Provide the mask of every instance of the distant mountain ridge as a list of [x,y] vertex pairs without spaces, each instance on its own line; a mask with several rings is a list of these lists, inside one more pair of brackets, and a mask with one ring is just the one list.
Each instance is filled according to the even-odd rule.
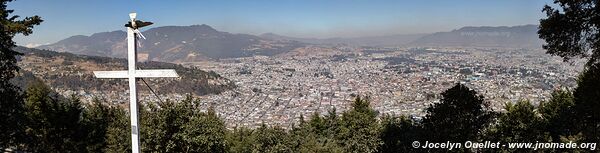
[[290,40],[314,44],[346,44],[352,46],[372,46],[393,47],[397,46],[404,47],[499,47],[522,48],[541,48],[543,41],[537,37],[537,25],[522,25],[520,26],[499,26],[495,27],[489,26],[478,26],[480,27],[469,26],[447,32],[437,32],[432,34],[392,35],[364,37],[346,38],[328,38],[324,39],[310,38],[301,38],[284,36],[271,33],[266,33],[259,36],[263,38],[275,40]]
[[[147,39],[139,41],[141,46],[138,51],[139,54],[146,55],[149,60],[172,62],[191,61],[206,59],[213,59],[235,57],[242,57],[256,55],[271,55],[292,50],[303,45],[294,41],[275,41],[261,38],[257,36],[245,34],[233,34],[226,32],[221,32],[207,25],[180,26],[167,26],[152,28],[142,32]],[[70,37],[53,44],[45,45],[36,48],[86,55],[112,57],[126,57],[126,32],[122,31],[112,31],[92,34],[91,36],[85,36],[79,35]]]
[[512,26],[510,27],[506,26],[492,27],[488,26],[476,27],[465,27],[448,32],[439,32],[424,36],[423,37],[412,42],[408,45],[413,46],[440,47],[500,47],[523,48],[540,48],[544,42],[538,38],[537,31],[538,25],[523,25],[521,26]]
[[344,44],[354,46],[384,46],[391,47],[400,46],[404,46],[411,42],[420,38],[427,34],[398,34],[394,35],[374,36],[363,37],[345,38],[335,37],[337,38],[326,38],[322,39],[314,38],[304,38],[292,37],[284,36],[272,33],[266,33],[259,36],[266,39],[279,40],[290,40],[314,44]]
[[[152,28],[142,32],[147,40],[140,40],[140,45],[138,53],[142,58],[141,60],[147,60],[171,62],[182,62],[212,59],[243,57],[258,55],[275,55],[292,51],[297,48],[304,47],[309,44],[364,46],[403,47],[499,47],[522,48],[541,48],[543,41],[537,37],[537,25],[508,26],[492,27],[488,26],[474,27],[465,27],[447,32],[438,32],[431,34],[395,35],[347,38],[329,38],[325,39],[289,37],[270,33],[266,33],[259,36],[244,34],[235,34],[219,31],[207,25],[180,26],[166,26]],[[45,45],[36,48],[86,55],[122,58],[126,56],[126,33],[122,31],[96,33],[89,36],[78,35],[70,37],[53,44]]]
[[125,48],[120,46],[126,43],[126,32],[122,31],[114,31],[110,32],[105,32],[92,34],[91,36],[78,35],[74,36],[61,40],[56,43],[47,45],[43,45],[36,48],[42,49],[46,49],[63,52],[68,52],[76,54],[85,55],[97,56],[112,57],[125,57],[126,53]]

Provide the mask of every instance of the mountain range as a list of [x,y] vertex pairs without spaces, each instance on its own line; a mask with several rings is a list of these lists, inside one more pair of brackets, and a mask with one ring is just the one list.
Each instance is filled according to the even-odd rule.
[[[236,57],[243,57],[255,55],[272,55],[291,50],[303,44],[295,41],[276,41],[262,38],[257,36],[245,34],[235,34],[218,31],[207,25],[193,25],[191,26],[167,26],[152,28],[142,32],[147,39],[139,41],[138,55],[154,61],[164,61],[173,62],[194,61],[206,59],[214,59]],[[45,45],[36,48],[86,55],[112,57],[126,57],[127,50],[126,45],[126,31],[112,31],[92,34],[91,36],[85,36],[79,35],[70,37],[53,44]]]
[[[269,56],[292,51],[297,48],[304,47],[311,44],[328,45],[368,46],[387,47],[498,47],[521,48],[541,48],[543,41],[537,37],[537,26],[533,25],[489,27],[466,27],[446,32],[438,32],[430,34],[395,35],[348,38],[328,38],[324,39],[291,37],[268,33],[257,36],[248,34],[235,34],[219,31],[207,25],[180,26],[171,26],[155,27],[142,32],[147,39],[140,40],[138,53],[141,61],[147,60],[171,62],[183,62],[227,58],[244,57],[256,55],[265,55]],[[70,37],[52,44],[40,46],[39,49],[46,49],[77,54],[121,58],[126,57],[126,32],[122,31],[96,33],[89,36],[78,35]]]
[[317,44],[343,44],[353,46],[404,46],[411,42],[420,38],[428,34],[399,34],[395,35],[375,36],[364,37],[342,38],[338,37],[334,38],[326,38],[322,39],[316,38],[301,38],[284,36],[272,33],[267,33],[259,35],[260,37],[274,40],[289,40],[302,42],[306,43]]
[[498,47],[521,48],[542,48],[543,40],[539,39],[537,34],[538,26],[536,25],[524,25],[520,26],[514,26],[510,27],[506,26],[494,27],[485,26],[481,27],[465,27],[447,32],[439,32],[424,36],[410,43],[409,46],[434,47]]

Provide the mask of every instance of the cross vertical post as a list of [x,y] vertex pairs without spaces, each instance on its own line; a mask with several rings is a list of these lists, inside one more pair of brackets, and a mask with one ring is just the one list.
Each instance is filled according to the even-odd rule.
[[[139,135],[138,117],[137,96],[137,86],[136,79],[134,75],[129,75],[128,79],[130,92],[130,111],[131,129],[132,153],[140,153],[139,142],[140,142]],[[128,74],[135,74],[137,58],[136,54],[137,54],[136,38],[135,35],[136,35],[131,27],[127,27],[128,54]],[[135,16],[131,19],[135,21]]]
[[130,104],[130,126],[131,130],[132,152],[135,153],[140,153],[140,136],[138,118],[138,109],[137,84],[136,82],[138,78],[168,77],[179,77],[177,73],[173,69],[151,70],[136,70],[137,54],[136,37],[139,32],[138,28],[152,24],[151,22],[144,22],[136,20],[136,13],[131,13],[129,14],[131,21],[126,25],[127,29],[128,59],[128,70],[123,71],[94,71],[95,78],[113,78],[128,79],[129,88]]

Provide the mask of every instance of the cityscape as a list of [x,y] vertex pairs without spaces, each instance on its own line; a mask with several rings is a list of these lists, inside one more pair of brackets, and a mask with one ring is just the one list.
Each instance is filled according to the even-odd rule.
[[[350,109],[352,100],[357,96],[368,96],[372,103],[372,107],[380,113],[398,116],[405,115],[418,119],[426,115],[424,109],[439,101],[441,92],[457,83],[465,84],[484,96],[494,111],[503,111],[505,103],[514,103],[521,100],[527,100],[536,105],[543,101],[547,101],[552,91],[572,87],[583,64],[582,61],[564,65],[562,59],[543,54],[543,50],[494,48],[399,48],[307,46],[279,56],[259,56],[224,59],[216,61],[181,63],[186,67],[194,67],[219,74],[235,84],[236,88],[219,93],[199,96],[201,104],[200,110],[205,111],[210,108],[214,109],[230,128],[240,126],[257,127],[263,124],[276,125],[288,128],[298,123],[301,115],[305,117],[318,113],[323,115],[335,108],[338,113]],[[109,91],[95,90],[91,92],[83,90],[55,89],[64,96],[78,95],[88,102],[94,98],[109,99],[113,103],[126,106],[128,91],[123,81],[120,91]],[[143,86],[140,98],[142,102],[151,103],[161,102]],[[187,93],[167,93],[158,95],[165,99],[179,101],[186,97]],[[46,71],[37,75],[48,75]],[[84,72],[91,76],[91,71]]]
[[[297,122],[301,115],[310,116],[314,113],[325,114],[334,107],[339,113],[348,109],[355,95],[369,96],[373,108],[383,114],[406,115],[421,118],[427,112],[423,110],[439,100],[439,93],[457,83],[465,84],[479,92],[490,101],[493,110],[502,111],[504,104],[524,100],[528,100],[535,104],[547,100],[553,90],[574,86],[578,67],[562,64],[562,60],[545,55],[541,50],[457,48],[425,49],[412,49],[390,48],[365,51],[357,48],[332,48],[309,47],[301,49],[308,54],[283,57],[256,57],[227,60],[220,62],[196,64],[189,64],[204,69],[214,71],[234,81],[239,88],[216,95],[203,96],[201,100],[206,108],[214,108],[225,120],[229,126],[258,126],[263,123],[288,127]],[[345,52],[345,50],[362,50],[361,52]]]

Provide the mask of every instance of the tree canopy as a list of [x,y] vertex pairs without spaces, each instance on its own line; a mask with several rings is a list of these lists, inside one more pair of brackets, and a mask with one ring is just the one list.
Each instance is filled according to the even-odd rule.
[[[564,110],[558,114],[547,114],[558,120],[552,123],[553,125],[570,123],[572,126],[561,128],[557,128],[551,131],[563,130],[559,133],[568,136],[581,134],[587,140],[596,142],[600,141],[600,116],[598,112],[600,108],[600,101],[596,98],[600,97],[600,77],[600,1],[596,0],[553,0],[558,7],[552,7],[547,5],[542,9],[546,14],[547,18],[540,20],[539,37],[545,40],[547,44],[543,46],[549,54],[561,56],[566,60],[573,58],[584,58],[588,59],[586,66],[578,79],[577,86],[572,94],[573,100],[563,103],[557,105],[562,105],[571,106],[560,110]],[[544,107],[543,111],[550,112],[557,107]],[[557,137],[557,133],[552,136]]]
[[588,58],[587,65],[597,64],[600,59],[600,1],[596,0],[554,0],[554,2],[559,8],[552,7],[548,5],[544,6],[543,10],[546,14],[547,18],[541,19],[538,33],[540,38],[545,40],[547,44],[543,45],[543,48],[546,49],[548,54],[560,56],[566,61],[572,58]]
[[492,113],[488,109],[483,97],[477,94],[477,92],[461,84],[456,84],[455,86],[442,93],[442,98],[439,103],[434,104],[427,109],[428,114],[426,116],[423,120],[424,131],[429,134],[426,139],[433,142],[440,142],[453,141],[462,142],[476,140],[481,131],[489,122],[492,117]]
[[23,109],[22,96],[19,88],[9,82],[16,74],[19,69],[16,63],[16,56],[20,54],[11,48],[15,47],[15,42],[11,39],[17,34],[27,35],[32,33],[33,26],[38,25],[42,22],[41,18],[39,16],[27,17],[20,20],[18,15],[11,15],[15,11],[7,9],[7,3],[13,0],[0,0],[0,96],[2,99],[0,102],[0,132],[0,144],[0,148],[17,145],[19,141],[23,141],[23,118],[24,120]]

